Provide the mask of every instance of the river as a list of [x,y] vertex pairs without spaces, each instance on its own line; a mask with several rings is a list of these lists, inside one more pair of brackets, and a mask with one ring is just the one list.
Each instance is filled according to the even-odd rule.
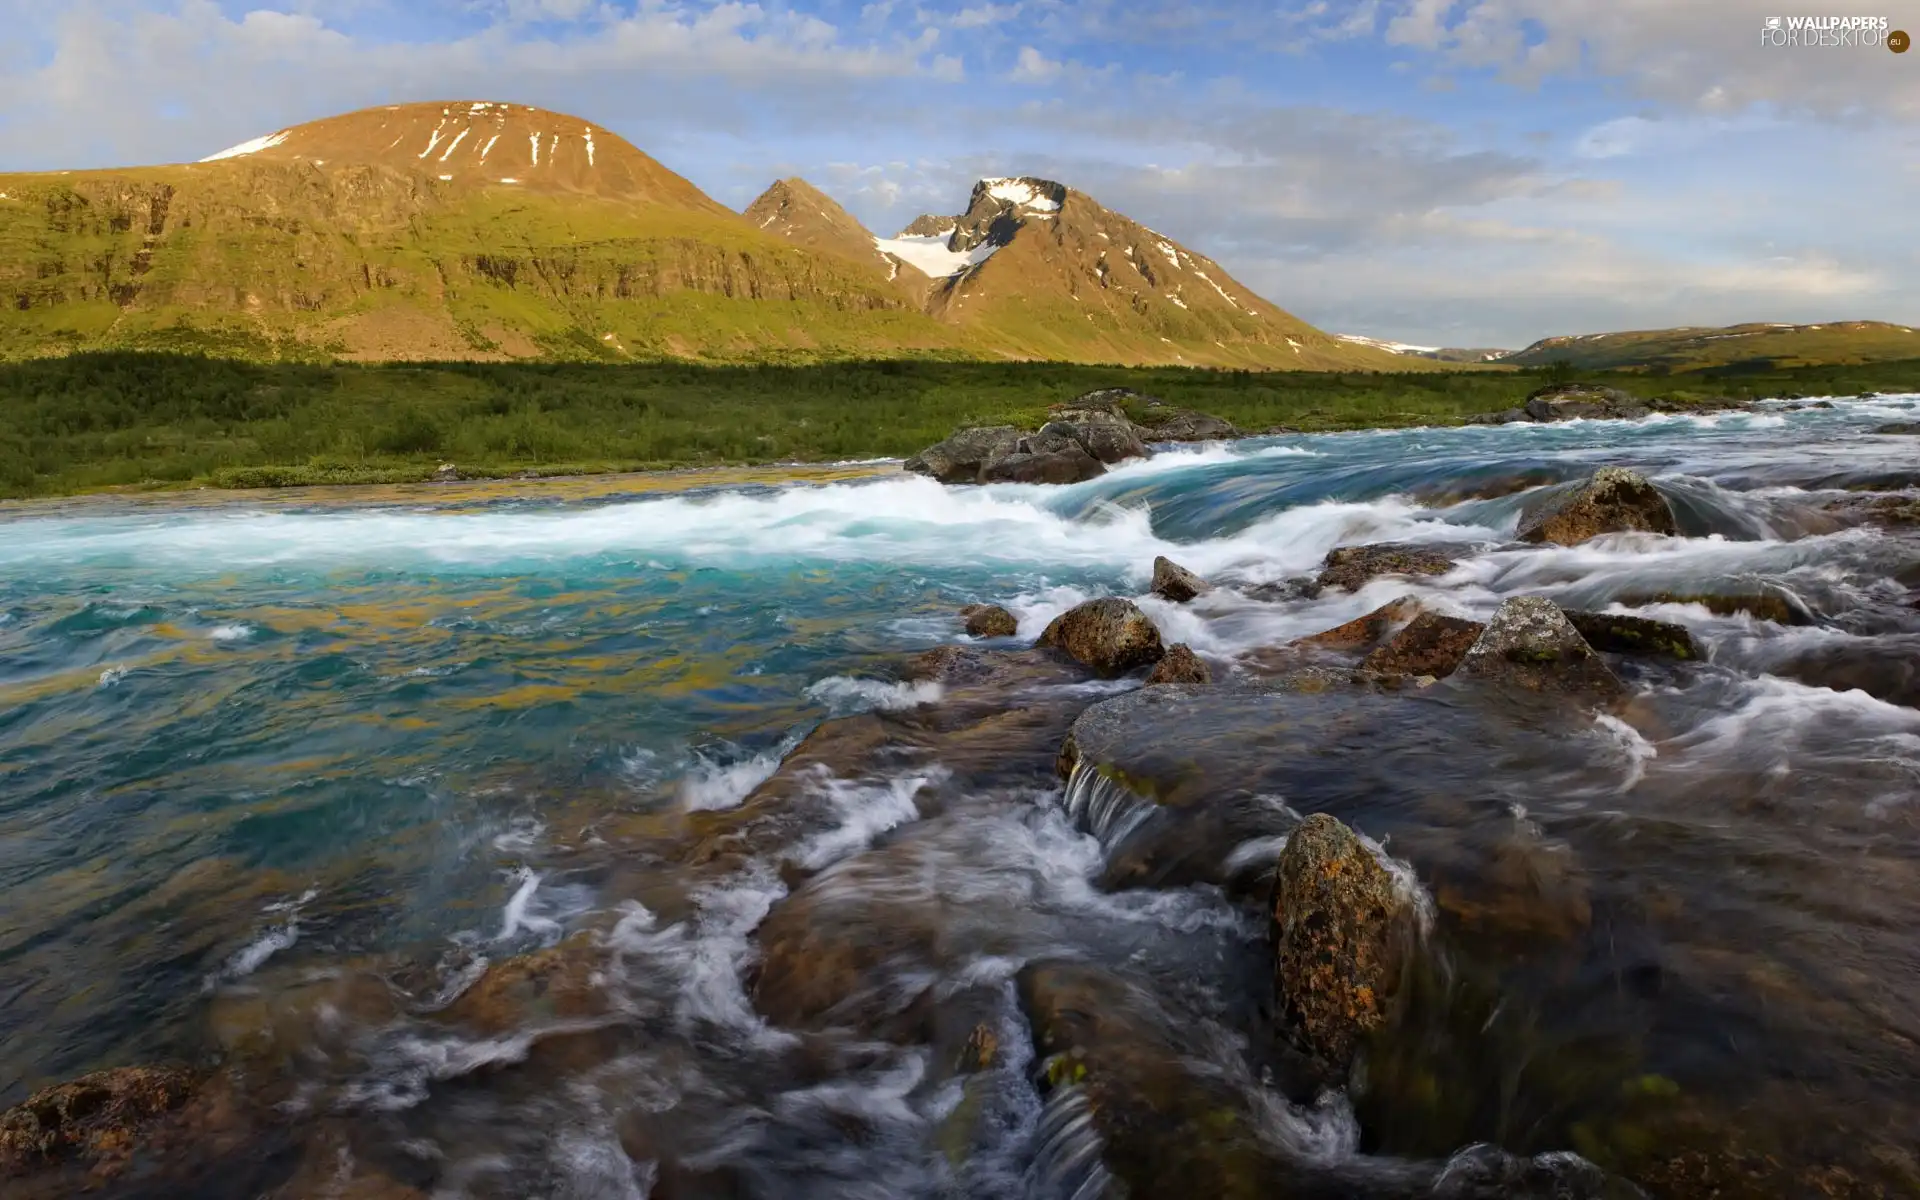
[[[1690,1170],[1786,1171],[1854,1196],[1920,1184],[1920,535],[1834,514],[1833,503],[1920,484],[1917,439],[1873,432],[1920,416],[1920,396],[1685,417],[1293,436],[1166,451],[1079,486],[947,488],[880,464],[771,482],[642,480],[26,503],[0,509],[0,1109],[86,1070],[165,1060],[241,1065],[273,1114],[176,1194],[692,1197],[1095,1196],[1118,1185],[1080,1091],[1049,1087],[1033,1040],[1036,1004],[1109,1014],[1148,1087],[1195,1090],[1313,1195],[1448,1195],[1447,1169],[1496,1152],[1550,1175],[1576,1153],[1664,1195]],[[1409,594],[1478,620],[1519,593],[1683,622],[1706,650],[1698,664],[1622,663],[1631,706],[1543,734],[1449,695],[1303,700],[1299,714],[1169,727],[1216,786],[1287,816],[1327,810],[1385,846],[1427,898],[1445,981],[1362,1098],[1296,1087],[1271,1036],[1266,907],[1231,871],[1271,863],[1284,834],[1204,844],[1198,877],[1117,878],[1110,827],[1070,800],[1052,766],[1061,731],[1077,711],[1138,684],[1041,673],[1004,695],[902,676],[914,653],[959,640],[962,604],[1005,604],[1026,642],[1084,598],[1127,595],[1229,679],[1269,649]],[[1570,549],[1512,544],[1525,489],[1618,463],[1649,474],[1675,507],[1683,536],[1616,535]],[[1299,599],[1256,587],[1312,574],[1335,545],[1444,541],[1464,555],[1452,573]],[[1129,1137],[1205,1159],[1209,1126],[1177,1094]],[[1234,586],[1183,606],[1144,594],[1158,554]],[[887,742],[779,767],[817,725]],[[1786,622],[1656,596],[1772,595]]]

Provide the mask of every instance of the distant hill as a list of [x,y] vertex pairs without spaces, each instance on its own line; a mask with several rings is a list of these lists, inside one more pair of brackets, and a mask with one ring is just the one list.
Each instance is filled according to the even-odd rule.
[[1502,349],[1482,348],[1450,348],[1418,346],[1375,339],[1359,335],[1341,334],[1336,336],[1343,341],[1386,351],[1401,356],[1422,358],[1448,363],[1483,363],[1500,361],[1514,352]]
[[1904,359],[1920,359],[1920,332],[1907,326],[1875,321],[1849,321],[1820,324],[1745,324],[1719,328],[1698,327],[1553,337],[1544,339],[1497,361],[1519,366],[1544,366],[1563,360],[1582,370],[1615,369],[1682,372],[1724,367],[1786,368],[1820,364],[1853,364]]

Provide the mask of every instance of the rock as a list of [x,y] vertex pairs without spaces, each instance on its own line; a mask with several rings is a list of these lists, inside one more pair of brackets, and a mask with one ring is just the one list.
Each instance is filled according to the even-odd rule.
[[1098,412],[1113,415],[1124,415],[1126,406],[1133,401],[1141,401],[1150,407],[1165,404],[1156,398],[1126,387],[1117,387],[1089,391],[1069,401],[1049,406],[1051,412]]
[[1071,484],[1096,478],[1105,473],[1105,467],[1076,443],[1067,448],[1049,453],[1014,453],[996,458],[980,468],[977,478],[980,483]]
[[1629,655],[1671,658],[1684,661],[1696,661],[1701,658],[1700,649],[1687,628],[1678,624],[1634,616],[1576,611],[1564,611],[1565,617],[1589,645],[1598,650]]
[[1879,435],[1906,436],[1920,435],[1920,422],[1896,422],[1879,426],[1873,432]]
[[1358,546],[1336,548],[1328,554],[1316,582],[1319,588],[1338,587],[1354,592],[1371,579],[1384,575],[1413,575],[1436,576],[1451,571],[1459,557],[1451,550],[1433,546],[1396,543],[1378,543]]
[[19,1177],[42,1168],[75,1159],[91,1164],[109,1164],[127,1159],[139,1148],[144,1127],[183,1106],[199,1086],[194,1075],[181,1067],[118,1067],[40,1090],[0,1116],[0,1179]]
[[1182,642],[1167,648],[1165,655],[1156,665],[1145,681],[1148,686],[1170,684],[1208,684],[1212,682],[1210,667]]
[[1466,424],[1483,425],[1501,425],[1511,423],[1524,422],[1530,419],[1526,410],[1522,408],[1512,408],[1497,412],[1470,416],[1464,420]]
[[1165,653],[1160,634],[1149,618],[1132,601],[1111,597],[1085,602],[1056,618],[1041,635],[1038,644],[1060,650],[1104,676],[1113,677],[1161,659]]
[[1118,463],[1127,459],[1148,457],[1149,451],[1131,422],[1125,416],[1104,410],[1067,409],[1054,413],[1048,425],[1065,424],[1073,429],[1076,439],[1092,457],[1106,464]]
[[1374,650],[1361,664],[1361,671],[1376,675],[1445,678],[1457,669],[1468,651],[1485,631],[1486,626],[1470,620],[1432,613],[1421,613],[1387,643]]
[[1463,676],[1535,692],[1563,694],[1581,699],[1610,702],[1623,696],[1622,685],[1556,605],[1544,598],[1530,596],[1507,599],[1463,658],[1457,672]]
[[1780,591],[1769,590],[1761,593],[1743,594],[1703,594],[1666,592],[1620,596],[1617,602],[1630,608],[1654,604],[1700,605],[1717,616],[1747,615],[1785,625],[1803,626],[1815,623],[1812,614],[1804,611],[1797,601]]
[[1574,546],[1605,533],[1639,531],[1676,536],[1679,531],[1671,505],[1643,475],[1620,467],[1604,467],[1585,482],[1551,489],[1523,511],[1517,536],[1520,541]]
[[1326,813],[1310,815],[1290,836],[1280,856],[1274,894],[1271,934],[1275,953],[1276,1004],[1285,1032],[1294,1043],[1326,1064],[1337,1077],[1344,1075],[1363,1039],[1384,1024],[1410,934],[1409,906],[1396,890],[1391,876],[1351,829]]
[[1176,442],[1187,443],[1237,439],[1243,435],[1235,426],[1221,418],[1191,410],[1177,410],[1174,414],[1147,427],[1144,437],[1155,442]]
[[1373,646],[1389,635],[1396,627],[1414,619],[1421,611],[1421,603],[1411,595],[1401,597],[1340,626],[1298,639],[1292,645],[1332,649],[1358,649]]
[[1189,601],[1216,590],[1214,585],[1164,556],[1159,556],[1154,559],[1151,592],[1176,603]]
[[1588,384],[1569,383],[1549,386],[1531,393],[1523,407],[1527,418],[1537,422],[1554,422],[1575,419],[1631,419],[1647,416],[1650,409],[1637,398],[1621,390]]
[[1243,585],[1236,588],[1246,598],[1264,603],[1283,603],[1316,597],[1321,589],[1312,577],[1298,577],[1281,581]]
[[1017,618],[1006,609],[996,605],[975,604],[966,606],[961,611],[967,633],[976,637],[1010,637],[1017,633],[1018,625]]
[[986,1023],[980,1023],[975,1025],[964,1046],[956,1064],[956,1073],[966,1074],[993,1069],[999,1062],[999,1048],[998,1037]]
[[431,477],[433,482],[447,482],[458,481],[461,477],[456,466],[451,463],[443,463],[435,471]]
[[977,482],[982,469],[990,462],[1015,452],[1022,435],[1012,426],[990,426],[958,430],[946,439],[906,460],[904,467],[907,471],[928,475],[943,483],[960,484]]

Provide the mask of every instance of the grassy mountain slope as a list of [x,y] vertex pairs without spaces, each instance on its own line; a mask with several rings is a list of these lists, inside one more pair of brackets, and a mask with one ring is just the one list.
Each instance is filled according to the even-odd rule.
[[1695,327],[1546,338],[1498,360],[1515,366],[1543,366],[1562,359],[1581,369],[1613,369],[1682,372],[1734,366],[1762,369],[1771,367],[1786,368],[1825,363],[1852,364],[1920,358],[1920,330],[1877,321],[1850,321],[1811,325],[1748,324],[1719,328]]
[[739,360],[956,352],[958,339],[870,268],[796,245],[752,226],[622,140],[576,119],[515,105],[411,105],[356,113],[271,135],[250,151],[208,162],[120,171],[0,176],[0,358],[107,348],[202,350],[251,358],[379,360],[544,358],[617,360],[656,357]]

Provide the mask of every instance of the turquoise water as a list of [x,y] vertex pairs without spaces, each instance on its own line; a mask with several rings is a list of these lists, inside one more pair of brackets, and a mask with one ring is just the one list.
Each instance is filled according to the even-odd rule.
[[[1912,835],[1920,783],[1920,722],[1909,677],[1866,665],[1920,655],[1915,541],[1835,522],[1820,507],[1847,487],[1911,487],[1920,473],[1912,438],[1872,436],[1874,425],[1914,417],[1920,398],[1891,396],[1822,411],[1296,437],[1166,453],[1074,488],[948,488],[894,473],[827,484],[730,486],[670,494],[597,485],[484,490],[441,501],[431,489],[266,501],[252,496],[12,505],[0,519],[0,1107],[49,1080],[201,1046],[208,1007],[293,971],[400,960],[457,976],[463,962],[539,949],[621,912],[624,873],[591,853],[610,821],[732,806],[823,718],[938,698],[895,679],[905,654],[960,638],[955,610],[976,600],[1007,604],[1028,641],[1058,612],[1089,595],[1143,593],[1154,555],[1165,553],[1202,574],[1260,584],[1312,573],[1333,545],[1392,540],[1447,541],[1486,548],[1425,590],[1474,616],[1523,591],[1597,608],[1618,597],[1761,584],[1790,593],[1811,623],[1793,628],[1653,604],[1651,615],[1684,615],[1710,647],[1713,675],[1676,685],[1671,746],[1635,734],[1622,752],[1644,772],[1696,770],[1715,753],[1767,757],[1859,810],[1845,824],[1854,848]],[[1478,500],[1464,494],[1579,475],[1615,461],[1654,475],[1682,514],[1683,539],[1620,538],[1573,550],[1505,550],[1524,492]],[[1168,635],[1223,663],[1354,617],[1407,588],[1391,585],[1309,601],[1147,607]],[[1913,882],[1822,927],[1870,940],[1915,912]],[[838,861],[915,818],[869,796],[824,861]],[[887,1185],[873,1158],[859,1155],[821,1174],[821,1195],[866,1178],[884,1195],[928,1192],[931,1167]],[[781,888],[770,887],[714,937],[726,971]],[[1180,919],[1255,941],[1225,899],[1198,897]],[[1035,871],[1094,871],[1062,825]],[[1919,983],[1904,930],[1874,986]],[[911,1109],[912,1081],[859,1076]],[[1843,782],[1819,763],[1868,763]],[[768,1153],[793,1181],[793,1144]],[[1912,1055],[1873,1066],[1907,1079]]]

